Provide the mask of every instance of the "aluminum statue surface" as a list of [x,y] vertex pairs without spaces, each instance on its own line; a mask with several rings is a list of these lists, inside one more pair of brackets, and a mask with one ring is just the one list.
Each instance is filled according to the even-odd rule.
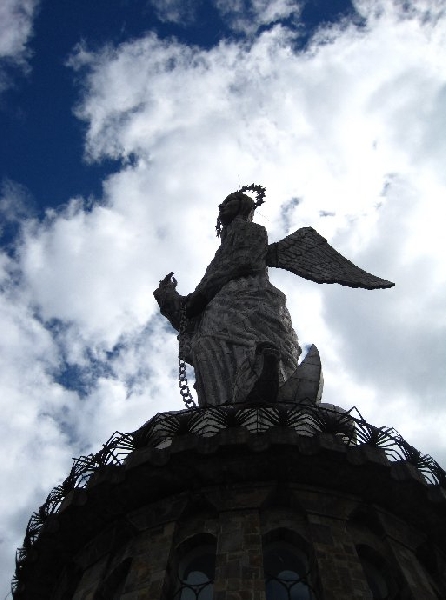
[[[217,234],[221,239],[221,244],[193,293],[182,297],[176,290],[177,283],[171,272],[163,279],[154,294],[161,312],[180,333],[180,366],[183,359],[194,367],[199,406],[220,405],[228,403],[274,401],[289,384],[300,379],[298,361],[301,351],[286,305],[286,296],[269,282],[268,267],[282,268],[318,283],[332,283],[369,289],[388,288],[395,284],[370,274],[356,266],[331,247],[325,239],[310,227],[301,228],[277,243],[268,245],[267,231],[264,227],[252,222],[255,209],[263,200],[264,188],[252,185],[230,194],[219,207]],[[257,203],[248,195],[244,191],[257,192]]]

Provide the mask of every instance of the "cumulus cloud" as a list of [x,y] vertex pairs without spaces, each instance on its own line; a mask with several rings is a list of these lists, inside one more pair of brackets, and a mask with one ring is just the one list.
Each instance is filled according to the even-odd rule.
[[157,17],[161,22],[173,23],[180,26],[184,26],[189,25],[194,22],[196,15],[196,11],[201,3],[196,0],[149,0],[150,5],[154,8]]
[[[234,32],[252,35],[256,33],[260,27],[270,25],[293,16],[295,18],[299,15],[302,3],[295,0],[212,0],[212,4],[217,14],[229,28]],[[150,4],[154,9],[157,16],[161,21],[181,26],[192,24],[197,18],[200,8],[205,4],[201,1],[169,0],[150,0]]]
[[9,248],[10,252],[14,246],[14,240],[19,232],[22,222],[34,214],[34,202],[32,197],[28,190],[23,186],[12,180],[4,179],[0,185],[0,242],[4,248]]
[[301,9],[302,3],[295,0],[214,0],[214,4],[224,20],[226,21],[232,30],[249,35],[256,33],[261,26],[269,26],[291,16],[295,18],[299,15]]
[[[22,477],[30,477],[26,491],[17,491],[19,475],[8,473],[25,513],[31,496],[40,499],[68,466],[68,454],[93,450],[116,429],[131,431],[156,412],[181,408],[176,378],[177,341],[173,331],[159,316],[152,292],[167,272],[175,271],[180,293],[193,291],[217,247],[214,228],[218,202],[229,192],[253,181],[267,187],[267,202],[257,211],[256,220],[268,229],[271,242],[302,226],[312,225],[349,259],[370,271],[396,282],[395,289],[375,292],[317,285],[280,270],[270,273],[273,283],[284,290],[302,345],[316,343],[321,353],[326,380],[324,400],[348,408],[354,403],[371,422],[395,426],[414,445],[446,464],[443,432],[445,327],[442,304],[446,289],[442,226],[445,182],[441,128],[446,116],[444,89],[446,19],[437,4],[417,2],[416,6],[362,1],[356,8],[367,22],[361,27],[346,23],[322,30],[305,51],[295,51],[296,31],[278,23],[251,40],[222,42],[207,50],[151,35],[94,52],[84,45],[75,49],[69,64],[84,77],[84,91],[75,112],[86,124],[86,155],[89,160],[121,159],[121,168],[105,180],[102,202],[87,207],[81,198],[72,199],[59,211],[49,211],[44,220],[26,219],[14,257],[1,255],[3,290],[0,305],[13,347],[0,370],[12,428],[4,433]],[[30,455],[37,474],[44,464],[44,477],[28,475]],[[69,376],[77,372],[84,387],[78,390]]]
[[[76,112],[88,124],[87,151],[90,159],[139,157],[137,163],[109,181],[110,209],[130,218],[138,205],[139,223],[163,251],[158,269],[150,265],[151,281],[176,267],[185,292],[195,284],[215,246],[211,237],[218,188],[221,194],[253,180],[265,184],[272,195],[257,220],[268,227],[271,239],[277,239],[289,230],[310,223],[359,265],[398,282],[395,291],[372,293],[331,288],[314,289],[280,272],[272,275],[288,293],[296,326],[304,340],[317,343],[327,358],[327,367],[335,379],[340,367],[350,372],[351,388],[363,385],[365,396],[374,397],[380,372],[387,373],[382,379],[398,394],[407,393],[409,404],[423,402],[406,378],[409,370],[415,374],[420,353],[408,351],[418,334],[441,351],[438,319],[432,315],[443,290],[440,221],[437,217],[444,185],[442,138],[436,126],[444,118],[443,91],[444,58],[441,49],[446,27],[441,12],[419,2],[414,10],[384,3],[380,7],[364,2],[355,7],[368,22],[363,27],[345,24],[321,30],[306,53],[293,51],[294,31],[278,25],[248,43],[224,42],[209,50],[187,47],[174,40],[163,42],[154,35],[94,54],[82,47],[71,57],[72,67],[87,69],[88,91]],[[367,307],[368,337],[353,326],[355,304],[358,323]],[[409,303],[407,293],[419,270],[423,271],[423,283]],[[155,206],[159,207],[155,232],[150,214]],[[400,350],[408,361],[405,370],[398,367]],[[407,322],[420,323],[414,327],[410,342],[407,337]],[[312,314],[315,334],[307,324],[306,309]],[[302,299],[297,300],[296,287],[303,288]],[[404,309],[405,320],[393,318]],[[359,366],[352,355],[365,357]],[[433,385],[441,395],[441,380]],[[422,290],[436,288],[435,295]],[[391,414],[397,426],[398,414]]]
[[10,82],[7,70],[8,65],[18,66],[23,69],[27,69],[27,60],[29,52],[27,47],[27,43],[32,34],[33,19],[39,3],[38,0],[2,0],[0,7],[0,92],[4,91]]
[[15,261],[2,252],[0,256],[0,320],[2,324],[2,334],[0,342],[0,409],[2,417],[0,424],[0,436],[4,458],[0,467],[0,475],[4,488],[0,504],[2,517],[0,553],[4,557],[0,580],[5,591],[13,569],[14,552],[18,541],[22,538],[27,520],[38,502],[42,503],[50,488],[63,477],[70,464],[73,449],[68,443],[67,429],[76,408],[76,395],[55,383],[53,376],[59,365],[59,357],[50,334],[34,315],[31,300],[26,290],[19,285],[20,273]]
[[[63,226],[69,221],[76,227],[75,216],[80,214],[80,207],[71,205],[57,217],[53,214],[39,227],[22,202],[27,192],[12,182],[6,182],[0,204],[8,220],[17,219],[21,214],[23,228],[15,253],[0,252],[0,321],[2,325],[0,344],[0,409],[2,416],[0,423],[0,437],[5,458],[0,467],[0,478],[5,483],[1,501],[0,572],[0,589],[3,595],[7,593],[14,567],[14,551],[21,543],[29,517],[45,499],[50,490],[64,479],[71,467],[72,457],[96,451],[116,429],[135,430],[150,415],[166,408],[181,408],[179,401],[163,405],[164,392],[175,386],[175,371],[163,362],[163,355],[156,350],[165,343],[165,350],[175,354],[175,335],[164,341],[166,327],[159,316],[126,324],[118,336],[112,331],[106,333],[108,325],[113,331],[113,310],[104,321],[95,315],[99,324],[90,327],[72,298],[76,285],[69,286],[70,277],[82,282],[82,272],[75,271],[61,278],[61,273],[73,260],[70,255],[64,255],[63,262],[53,265],[57,276],[52,280],[35,255],[61,251],[59,235],[63,237],[67,248],[73,245],[87,255],[91,250],[83,248],[82,236],[76,241]],[[42,289],[48,287],[48,296],[39,296],[32,273],[43,276]],[[84,312],[89,312],[88,280],[81,283]],[[52,240],[48,241],[48,229],[56,223],[62,224],[61,232],[56,228]],[[99,270],[91,275],[108,279],[106,264],[102,272],[99,264]],[[118,300],[116,305],[124,304],[122,315],[133,310],[126,306],[126,301]],[[106,313],[110,298],[102,304],[99,297],[98,304]],[[28,267],[28,251],[34,258],[33,267]],[[42,243],[38,250],[31,242],[39,238]],[[64,302],[73,308],[65,314],[62,309]],[[76,377],[71,381],[69,375],[74,369]],[[151,302],[151,290],[147,290],[147,300]]]

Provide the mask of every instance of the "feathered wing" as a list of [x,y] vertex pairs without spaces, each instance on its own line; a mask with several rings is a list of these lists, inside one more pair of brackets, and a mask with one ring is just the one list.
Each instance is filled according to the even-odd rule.
[[394,286],[392,282],[382,279],[363,270],[344,257],[328,244],[327,240],[311,227],[303,227],[278,242],[268,245],[267,266],[283,268],[304,278],[319,283],[336,283],[351,287],[358,287],[369,289],[388,288]]

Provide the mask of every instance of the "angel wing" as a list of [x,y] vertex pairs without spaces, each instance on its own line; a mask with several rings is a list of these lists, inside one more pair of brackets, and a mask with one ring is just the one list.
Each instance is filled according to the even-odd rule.
[[278,242],[268,245],[267,266],[282,268],[300,276],[318,283],[336,283],[351,287],[358,287],[369,289],[388,288],[394,286],[392,282],[382,279],[363,270],[344,257],[328,244],[327,240],[311,227],[303,227]]

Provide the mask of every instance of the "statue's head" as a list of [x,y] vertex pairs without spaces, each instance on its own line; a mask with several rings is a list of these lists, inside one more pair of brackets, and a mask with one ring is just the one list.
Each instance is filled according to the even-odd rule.
[[241,192],[233,192],[226,197],[222,204],[219,205],[219,218],[223,226],[224,225],[229,225],[236,216],[241,216],[246,220],[252,220],[252,216],[255,208],[255,202],[247,195]]
[[[217,232],[217,236],[219,236],[223,226],[227,226],[233,221],[235,217],[240,216],[245,220],[250,221],[252,220],[255,209],[263,202],[263,198],[265,194],[265,189],[260,186],[255,186],[253,183],[252,186],[246,186],[239,190],[228,195],[219,207],[219,214],[216,228]],[[245,190],[256,191],[257,195],[257,202],[244,193]]]

